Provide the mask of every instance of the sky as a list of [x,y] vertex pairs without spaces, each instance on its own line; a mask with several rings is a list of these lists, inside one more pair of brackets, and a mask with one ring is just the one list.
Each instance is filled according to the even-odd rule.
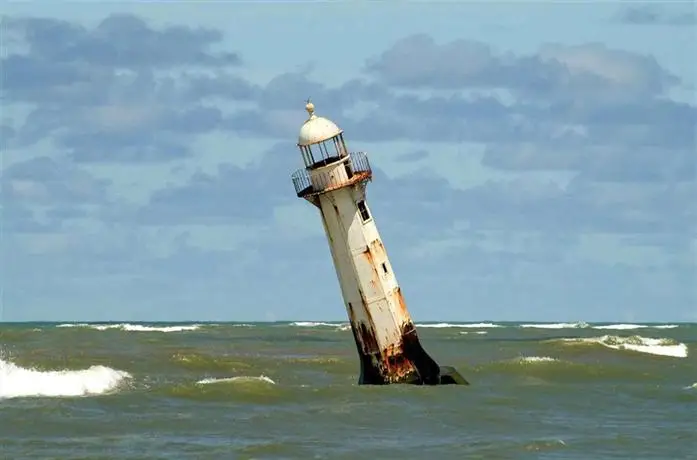
[[346,320],[346,314],[318,210],[295,195],[290,175],[303,165],[296,143],[310,96],[318,114],[334,120],[343,130],[349,149],[368,153],[374,173],[367,198],[414,321],[697,321],[697,65],[697,27],[695,2],[399,2],[93,2],[4,2],[1,8],[1,163],[0,319],[7,321],[235,321]]

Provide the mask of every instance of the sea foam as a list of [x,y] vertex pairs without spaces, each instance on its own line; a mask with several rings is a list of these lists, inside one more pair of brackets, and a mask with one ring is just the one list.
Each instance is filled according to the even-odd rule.
[[292,326],[305,327],[334,327],[341,326],[341,324],[335,323],[322,322],[302,321],[299,321],[291,323]]
[[532,364],[541,363],[545,363],[558,362],[558,359],[546,356],[524,356],[517,359],[516,361],[520,363]]
[[417,324],[416,326],[420,328],[498,328],[503,326],[501,326],[493,323],[488,322],[484,323],[437,323]]
[[58,328],[69,328],[73,327],[88,328],[102,331],[115,329],[132,332],[178,332],[199,330],[198,329],[202,326],[198,324],[170,326],[149,326],[137,324],[121,323],[123,324],[101,324],[79,323],[67,323],[57,325]]
[[196,383],[199,385],[204,385],[221,383],[242,382],[261,382],[271,384],[277,384],[270,378],[263,375],[259,376],[239,376],[224,378],[208,378],[200,380]]
[[570,343],[584,344],[599,344],[615,350],[625,350],[655,355],[682,358],[688,357],[688,346],[670,339],[660,338],[650,338],[638,336],[623,337],[610,335],[605,335],[600,337],[586,338],[565,338],[560,340]]
[[588,327],[588,324],[584,322],[576,322],[574,323],[542,323],[522,324],[518,327],[525,328],[552,329],[563,329],[584,328]]
[[676,328],[679,326],[674,324],[656,325],[650,325],[628,324],[623,324],[619,324],[601,325],[593,326],[593,329],[604,330],[629,330],[649,328],[658,329],[671,329]]
[[65,370],[43,371],[19,366],[6,360],[0,359],[0,399],[27,397],[61,397],[97,395],[107,393],[114,390],[127,379],[132,378],[128,372],[122,371],[99,365],[93,366],[83,370]]

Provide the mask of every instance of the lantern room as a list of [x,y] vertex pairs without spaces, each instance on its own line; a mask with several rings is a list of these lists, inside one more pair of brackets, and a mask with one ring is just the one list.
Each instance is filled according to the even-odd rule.
[[343,131],[333,122],[326,118],[318,116],[314,113],[314,104],[308,100],[305,108],[309,116],[301,128],[297,144],[301,152],[305,166],[310,169],[327,165],[339,160],[347,155],[347,150],[343,135]]

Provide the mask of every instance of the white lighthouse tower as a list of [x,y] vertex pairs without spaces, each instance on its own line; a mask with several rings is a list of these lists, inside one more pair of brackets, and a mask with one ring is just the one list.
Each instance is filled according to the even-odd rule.
[[298,144],[305,166],[294,173],[292,179],[297,196],[307,200],[319,209],[359,355],[361,367],[359,384],[411,383],[416,384],[468,384],[452,367],[440,367],[422,348],[374,220],[366,201],[366,183],[372,179],[372,171],[366,154],[361,152],[348,152],[342,131],[333,121],[315,114],[313,104],[308,100],[306,107],[309,117],[300,129]]

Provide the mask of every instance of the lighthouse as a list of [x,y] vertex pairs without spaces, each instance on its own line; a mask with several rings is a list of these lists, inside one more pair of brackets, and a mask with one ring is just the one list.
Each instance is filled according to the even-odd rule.
[[329,119],[316,115],[314,106],[308,99],[306,107],[309,117],[301,127],[297,144],[305,166],[291,175],[297,196],[310,202],[319,210],[360,360],[360,373],[359,384],[378,385],[401,383],[427,385],[450,384],[467,384],[466,380],[452,367],[440,367],[426,352],[420,343],[415,326],[408,311],[399,285],[366,199],[366,184],[372,180],[372,171],[367,155],[362,152],[349,152],[341,129]]

